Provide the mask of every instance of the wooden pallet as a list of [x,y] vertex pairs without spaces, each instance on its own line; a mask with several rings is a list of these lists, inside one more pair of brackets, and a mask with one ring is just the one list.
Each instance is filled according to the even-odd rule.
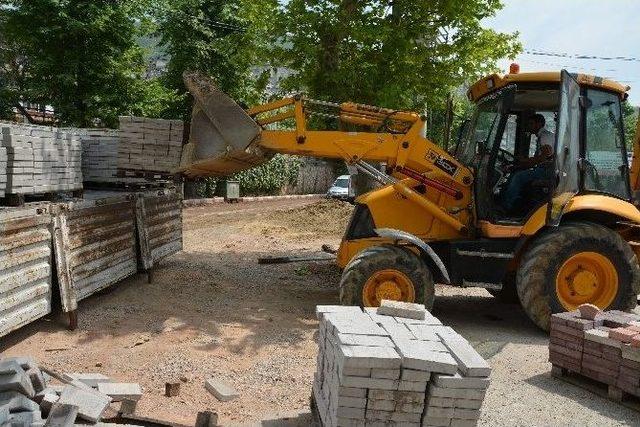
[[583,375],[564,368],[557,365],[552,365],[551,375],[566,382],[589,391],[602,397],[618,403],[630,409],[640,412],[640,397],[627,393],[615,386],[606,384]]
[[148,171],[132,169],[117,169],[116,176],[120,178],[142,178],[154,180],[174,180],[174,175],[168,172],[164,172]]
[[79,189],[75,190],[30,194],[21,194],[7,193],[4,197],[0,198],[0,206],[19,207],[23,206],[27,203],[36,202],[48,201],[52,202],[71,199],[70,198],[83,198],[83,189]]
[[125,181],[111,182],[84,182],[83,185],[85,189],[98,190],[127,191],[127,192],[136,191],[154,190],[158,189],[173,188],[175,187],[175,181],[163,181],[130,182]]

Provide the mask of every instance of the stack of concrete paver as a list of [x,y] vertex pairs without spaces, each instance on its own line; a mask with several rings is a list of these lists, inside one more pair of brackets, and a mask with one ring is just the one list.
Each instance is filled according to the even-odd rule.
[[120,118],[120,145],[118,153],[118,168],[122,170],[130,170],[163,173],[170,173],[179,166],[182,147],[183,129],[183,122],[179,120],[168,120],[125,116]]
[[79,136],[75,130],[40,126],[9,124],[0,124],[2,135],[0,145],[5,148],[7,160],[6,172],[7,176],[6,194],[38,194],[50,192],[69,191],[82,189],[81,144]]
[[82,171],[85,182],[99,182],[110,183],[120,181],[117,176],[118,164],[118,151],[120,139],[117,130],[103,129],[86,129],[80,131],[82,143]]
[[324,426],[475,426],[480,415],[480,409],[489,383],[490,367],[465,339],[449,327],[444,326],[421,305],[383,301],[380,308],[368,308],[363,311],[358,307],[332,306],[317,306],[316,310],[319,321],[319,351],[313,386],[313,395],[319,417]]
[[549,360],[553,365],[554,374],[560,376],[564,370],[577,373],[605,384],[609,386],[609,393],[612,397],[621,398],[623,392],[640,397],[640,315],[615,310],[603,312],[592,306],[586,307],[581,306],[577,311],[554,314],[551,319],[549,355]]
[[0,147],[0,197],[4,197],[6,189],[7,179],[7,159],[8,161],[7,155],[6,148],[1,146]]
[[136,402],[143,395],[138,384],[114,384],[109,378],[99,374],[62,374],[57,385],[53,384],[54,380],[29,357],[8,357],[0,360],[0,426],[60,426],[75,425],[74,422],[93,424],[100,421],[112,402],[123,401],[122,412],[126,402],[132,410],[136,405],[130,406],[131,402]]

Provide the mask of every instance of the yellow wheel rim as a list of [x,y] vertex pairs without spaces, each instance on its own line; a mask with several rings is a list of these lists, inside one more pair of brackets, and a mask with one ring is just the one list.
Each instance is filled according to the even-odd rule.
[[382,299],[410,302],[415,302],[415,289],[410,278],[400,271],[392,269],[386,269],[374,273],[366,282],[363,289],[363,305],[366,307],[378,307]]
[[614,300],[618,292],[618,276],[615,266],[606,256],[595,252],[580,252],[567,259],[560,268],[556,280],[556,294],[563,307],[569,311],[575,310],[578,306],[584,303],[591,303],[602,309],[608,308]]

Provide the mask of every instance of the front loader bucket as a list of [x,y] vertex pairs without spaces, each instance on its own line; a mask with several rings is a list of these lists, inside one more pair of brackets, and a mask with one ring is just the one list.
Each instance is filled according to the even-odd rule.
[[262,150],[256,143],[259,139],[261,128],[246,112],[227,95],[216,88],[211,79],[197,72],[185,72],[183,76],[185,84],[194,99],[189,142],[183,148],[181,163],[178,171],[190,177],[203,176],[225,176],[260,165],[269,159],[270,155]]

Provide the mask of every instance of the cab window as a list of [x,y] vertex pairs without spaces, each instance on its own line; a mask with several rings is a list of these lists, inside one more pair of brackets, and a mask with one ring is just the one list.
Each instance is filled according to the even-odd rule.
[[585,92],[587,96],[586,109],[585,147],[585,159],[583,163],[584,189],[588,191],[594,191],[611,194],[625,199],[629,197],[627,160],[624,142],[621,108],[619,96],[613,93],[589,89]]

